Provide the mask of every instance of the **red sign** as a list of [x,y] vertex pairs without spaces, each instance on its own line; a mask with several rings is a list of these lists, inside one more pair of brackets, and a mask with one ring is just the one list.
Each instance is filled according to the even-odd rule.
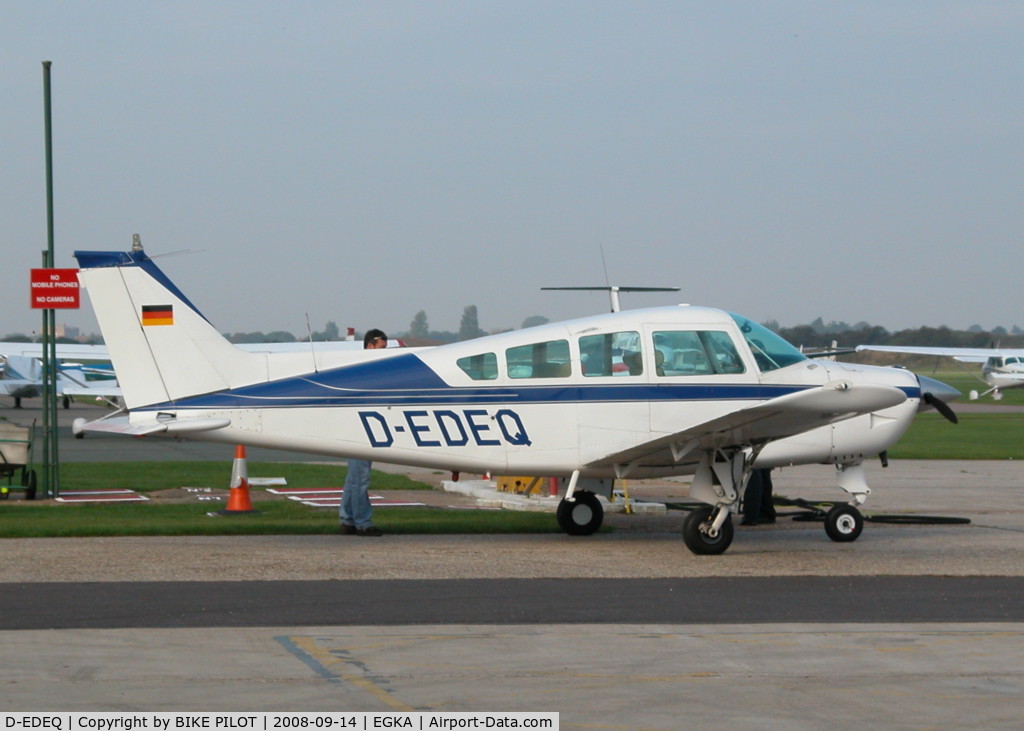
[[36,309],[76,309],[80,307],[80,298],[79,283],[77,277],[77,269],[32,269],[30,278],[31,292],[31,308]]

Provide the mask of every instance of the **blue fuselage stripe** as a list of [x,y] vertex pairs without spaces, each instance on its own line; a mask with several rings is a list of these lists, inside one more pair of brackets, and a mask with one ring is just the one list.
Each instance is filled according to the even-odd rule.
[[[147,406],[140,410],[242,409],[323,408],[339,407],[456,405],[602,403],[700,401],[763,401],[817,386],[786,384],[777,385],[754,383],[590,383],[559,379],[539,385],[452,386],[446,383],[414,354],[404,354],[385,360],[360,364]],[[903,387],[908,398],[919,398],[920,388]]]
[[454,387],[445,389],[422,391],[405,390],[334,392],[328,393],[312,389],[308,394],[280,396],[253,395],[227,391],[146,407],[147,410],[176,409],[289,408],[303,407],[392,406],[517,404],[653,402],[657,401],[764,400],[803,390],[805,386],[765,386],[759,385],[691,386],[646,384],[634,386],[570,386],[479,389]]

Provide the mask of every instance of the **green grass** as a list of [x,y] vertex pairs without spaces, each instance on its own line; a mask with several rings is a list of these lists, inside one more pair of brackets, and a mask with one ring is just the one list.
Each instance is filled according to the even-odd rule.
[[894,459],[1024,459],[1024,413],[989,414],[959,414],[960,424],[951,424],[937,414],[926,413],[919,416],[903,438],[889,450],[889,456]]
[[[163,505],[147,503],[91,504],[43,504],[20,501],[0,502],[0,538],[127,536],[262,535],[300,535],[335,534],[339,528],[336,510],[304,506],[294,501],[254,501],[255,514],[210,517],[206,513],[218,510],[223,504],[211,503],[194,503]],[[376,508],[373,521],[388,534],[479,534],[560,532],[552,514],[506,511],[480,511],[427,508]]]

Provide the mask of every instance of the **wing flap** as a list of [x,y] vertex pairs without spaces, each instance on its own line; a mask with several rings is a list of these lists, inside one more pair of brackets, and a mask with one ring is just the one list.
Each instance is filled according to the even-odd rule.
[[835,422],[898,405],[907,399],[906,393],[895,387],[871,385],[851,385],[845,381],[792,393],[732,412],[690,428],[630,448],[589,463],[587,467],[608,467],[620,464],[641,464],[645,466],[674,465],[684,461],[695,461],[695,456],[705,450],[762,443],[791,436]]

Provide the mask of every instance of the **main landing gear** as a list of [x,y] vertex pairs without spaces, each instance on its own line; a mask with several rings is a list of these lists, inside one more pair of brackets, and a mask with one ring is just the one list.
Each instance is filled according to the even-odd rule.
[[[690,511],[684,522],[682,532],[684,543],[691,552],[698,555],[719,555],[725,552],[731,544],[734,534],[734,527],[728,510],[724,508],[716,508],[708,506]],[[724,517],[720,520],[716,520],[716,514],[720,514],[724,510]]]
[[591,535],[599,529],[603,521],[604,510],[596,495],[590,491],[578,490],[574,493],[572,500],[564,499],[560,501],[556,513],[557,522],[564,532],[570,535]]

